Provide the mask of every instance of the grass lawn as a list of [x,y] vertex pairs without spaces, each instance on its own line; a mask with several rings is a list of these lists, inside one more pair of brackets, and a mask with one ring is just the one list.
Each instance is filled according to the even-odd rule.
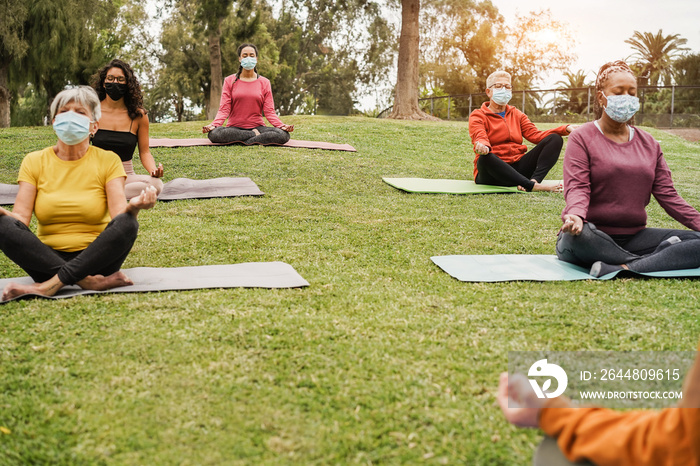
[[[528,465],[541,433],[508,426],[494,402],[499,372],[506,370],[508,350],[695,350],[700,330],[697,308],[700,281],[668,279],[532,283],[466,284],[449,277],[432,263],[429,256],[455,254],[552,254],[564,202],[562,194],[478,195],[473,196],[405,194],[381,182],[381,176],[472,179],[472,160],[466,122],[407,122],[361,118],[285,117],[284,122],[297,126],[293,138],[352,144],[357,153],[266,147],[153,148],[155,159],[165,165],[166,179],[248,176],[258,184],[266,196],[162,203],[140,215],[140,236],[124,266],[183,266],[261,261],[286,261],[311,283],[309,288],[277,290],[241,289],[88,296],[56,301],[25,300],[0,306],[0,428],[0,464],[68,464],[145,465],[425,463],[429,464]],[[651,129],[661,142],[679,191],[694,206],[700,206],[700,145]],[[0,182],[13,183],[23,155],[55,143],[52,128],[0,129]],[[201,122],[152,125],[151,137],[200,137]],[[678,227],[653,200],[648,209],[650,226]],[[22,276],[23,272],[2,255],[1,277]],[[561,178],[561,160],[550,177]]]

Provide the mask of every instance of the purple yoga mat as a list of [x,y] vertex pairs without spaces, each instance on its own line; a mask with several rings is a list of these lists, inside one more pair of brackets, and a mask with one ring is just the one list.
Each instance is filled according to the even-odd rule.
[[[229,145],[243,142],[234,142],[227,144],[217,143],[213,143],[206,138],[169,139],[167,138],[151,138],[149,142],[149,147],[180,147],[203,146],[210,146]],[[348,144],[338,144],[325,142],[297,140],[290,139],[287,143],[278,146],[285,147],[333,150],[356,152],[355,148]]]

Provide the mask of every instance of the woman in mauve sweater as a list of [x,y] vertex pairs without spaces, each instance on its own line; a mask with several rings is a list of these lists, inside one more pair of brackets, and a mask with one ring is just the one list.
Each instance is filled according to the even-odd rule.
[[[237,74],[226,77],[224,81],[219,110],[213,122],[203,128],[203,133],[208,133],[209,140],[215,143],[225,143],[240,142],[247,145],[256,144],[284,144],[290,139],[289,132],[293,132],[293,125],[286,125],[276,116],[270,82],[267,78],[260,76],[257,72],[257,66],[258,49],[252,44],[242,44],[237,51],[241,63]],[[263,113],[267,119],[274,127],[266,127],[263,120]],[[228,120],[227,126],[222,125]]]
[[[700,213],[683,199],[674,188],[670,172],[657,141],[649,134],[629,124],[639,107],[636,78],[630,68],[621,60],[602,65],[596,80],[596,121],[583,125],[572,134],[566,148],[564,164],[564,181],[566,206],[562,214],[563,225],[557,241],[556,252],[560,260],[591,268],[590,274],[597,277],[622,269],[642,272],[700,268]],[[647,228],[645,208],[652,195],[670,216],[691,230]]]

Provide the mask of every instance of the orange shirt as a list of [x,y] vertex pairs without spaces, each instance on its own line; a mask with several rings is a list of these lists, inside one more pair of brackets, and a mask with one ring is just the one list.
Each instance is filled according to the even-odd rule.
[[572,408],[568,400],[559,398],[550,400],[541,412],[539,422],[541,429],[548,435],[557,439],[558,447],[570,461],[588,460],[599,466],[613,465],[618,466],[700,466],[700,409],[685,406],[700,406],[700,357],[696,359],[685,380],[682,401],[674,408],[669,408],[659,411],[634,411],[622,412],[601,408]]
[[[507,163],[513,163],[519,160],[527,151],[527,146],[523,145],[523,137],[533,143],[537,144],[550,134],[558,134],[564,136],[568,134],[567,125],[544,131],[538,130],[525,114],[516,108],[508,105],[506,107],[505,118],[494,112],[489,108],[489,102],[485,102],[481,108],[473,111],[469,118],[469,132],[473,146],[478,142],[489,147],[491,152]],[[479,154],[475,154],[473,178],[478,175],[477,164]]]

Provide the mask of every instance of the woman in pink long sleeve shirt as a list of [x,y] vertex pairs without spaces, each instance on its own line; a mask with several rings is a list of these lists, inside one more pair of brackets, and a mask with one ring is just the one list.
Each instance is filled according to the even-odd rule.
[[[700,268],[700,213],[680,196],[674,188],[670,171],[657,141],[649,134],[629,124],[639,107],[636,78],[629,67],[622,61],[605,64],[599,72],[596,82],[596,111],[598,119],[582,126],[569,137],[563,166],[566,206],[562,214],[563,223],[556,246],[557,254],[560,260],[591,268],[590,274],[597,277],[622,269],[640,272]],[[652,195],[669,215],[691,230],[646,228],[646,208]]]
[[[238,49],[239,59],[241,63],[238,73],[225,78],[222,93],[220,105],[217,115],[212,123],[203,127],[203,132],[208,134],[209,139],[216,143],[227,143],[240,142],[247,145],[256,144],[268,145],[273,144],[284,144],[290,139],[289,132],[293,132],[293,125],[286,125],[276,116],[270,82],[267,78],[260,76],[257,72],[257,48],[252,44],[242,44]],[[263,114],[273,126],[269,127],[265,126],[263,119]],[[223,126],[227,119],[227,125]]]

